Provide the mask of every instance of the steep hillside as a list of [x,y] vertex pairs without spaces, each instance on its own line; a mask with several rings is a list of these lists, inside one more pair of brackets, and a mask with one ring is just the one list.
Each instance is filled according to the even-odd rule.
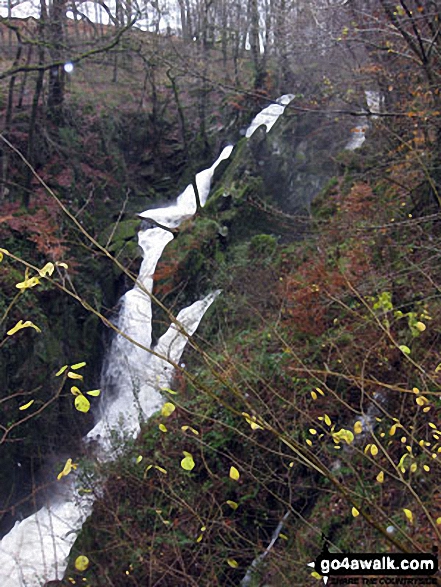
[[[420,204],[396,181],[404,160],[384,139],[384,131],[378,123],[362,149],[336,156],[336,173],[313,203],[311,216],[288,214],[266,198],[254,166],[252,141],[238,144],[232,162],[220,178],[211,201],[197,218],[181,228],[158,269],[157,293],[171,304],[182,304],[188,292],[222,288],[222,294],[206,318],[166,399],[176,407],[171,416],[165,411],[145,424],[143,433],[123,459],[110,468],[110,481],[75,547],[74,556],[87,555],[91,564],[82,574],[72,567],[65,585],[83,576],[92,585],[127,585],[128,579],[135,584],[186,585],[316,585],[307,564],[320,554],[325,536],[334,552],[430,552],[439,537],[440,494],[437,482],[440,439],[438,324],[441,308],[438,290],[439,273],[434,258],[440,236],[438,214],[420,214]],[[274,144],[298,127],[289,111],[269,135],[255,138]],[[254,560],[265,552],[250,584],[244,579]],[[181,459],[190,454],[195,466],[188,473]],[[387,177],[378,168],[380,162],[389,169]]]

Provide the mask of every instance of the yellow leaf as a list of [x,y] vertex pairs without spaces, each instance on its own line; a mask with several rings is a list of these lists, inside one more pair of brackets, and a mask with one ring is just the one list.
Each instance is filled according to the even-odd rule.
[[64,366],[59,369],[59,371],[54,375],[57,377],[64,373],[68,368],[68,365],[64,365]]
[[324,391],[321,389],[317,387],[315,388],[318,393],[323,396],[325,395]]
[[143,456],[141,455],[139,455],[136,460],[136,464],[138,464],[143,460]]
[[350,430],[342,429],[340,431],[332,433],[332,437],[335,443],[336,442],[337,443],[343,440],[348,444],[351,444],[354,440],[354,435]]
[[71,369],[76,370],[81,368],[85,366],[86,366],[86,362],[82,361],[84,362],[80,362],[73,365],[71,365]]
[[33,277],[31,278],[25,279],[24,281],[16,284],[16,288],[21,289],[28,289],[34,287],[40,283],[40,279],[37,277]]
[[404,462],[406,459],[406,458],[410,456],[408,453],[405,453],[401,458],[398,464],[398,468],[399,468],[401,472],[405,472]]
[[331,421],[330,417],[326,414],[324,416],[324,420],[327,425],[330,426],[331,426]]
[[203,538],[203,537],[202,533],[201,536],[200,534],[196,540],[197,543],[201,542]]
[[356,434],[358,434],[362,433],[363,429],[362,422],[360,421],[356,421],[354,425],[354,433]]
[[44,277],[47,275],[51,276],[53,274],[54,270],[55,267],[53,263],[49,262],[42,268],[42,269],[38,271],[40,276],[43,277]]
[[315,435],[317,434],[317,430],[311,428],[310,430],[309,428],[309,431],[311,435]]
[[355,517],[359,516],[359,512],[357,508],[353,507],[351,511],[353,517]]
[[95,390],[91,390],[86,392],[88,396],[98,397],[100,395],[101,391],[102,390],[99,389]]
[[417,471],[417,467],[418,467],[417,463],[412,463],[410,469],[411,472],[413,473]]
[[88,567],[90,563],[89,558],[83,555],[81,555],[76,558],[74,565],[75,567],[78,571],[85,571]]
[[230,469],[229,476],[231,479],[236,481],[239,480],[240,476],[238,469],[233,466],[231,466]]
[[61,267],[65,269],[68,269],[68,265],[66,263],[62,262],[58,262],[57,261],[56,266]]
[[370,451],[372,456],[376,456],[378,453],[378,447],[374,444],[372,444],[370,448]]
[[426,329],[426,325],[422,322],[418,321],[415,325],[416,328],[421,332],[425,331]]
[[413,514],[411,510],[403,508],[403,511],[406,517],[412,525],[413,521]]
[[81,391],[78,387],[74,386],[72,386],[70,390],[73,395],[76,396],[81,395]]
[[284,540],[288,540],[288,536],[282,533],[280,533],[279,535],[279,539],[280,538]]
[[427,465],[423,465],[423,467],[424,471],[428,472],[430,471],[430,467]]
[[441,517],[438,517],[436,520],[436,524],[439,525],[441,525]]
[[66,462],[62,471],[58,474],[57,479],[58,480],[59,480],[63,477],[68,475],[71,471],[76,469],[78,465],[73,463],[71,458],[68,458]]
[[167,432],[167,428],[164,424],[160,423],[158,427],[160,431],[164,432],[165,433]]
[[306,443],[307,445],[312,447],[313,444],[311,440],[310,439],[306,439]]
[[19,407],[19,410],[23,411],[27,409],[33,404],[35,400],[33,399],[27,403]]
[[83,395],[81,394],[76,397],[75,396],[74,404],[76,409],[81,412],[86,413],[90,410],[90,404],[89,400]]
[[392,425],[389,431],[389,435],[391,436],[395,435],[397,429],[397,425],[395,424],[393,425]]
[[427,398],[423,396],[420,396],[415,399],[417,405],[422,406],[423,406],[428,403],[428,402]]
[[145,469],[143,477],[145,479],[148,472],[153,466],[152,464],[149,464]]
[[263,430],[262,426],[258,425],[256,421],[256,416],[251,416],[245,412],[242,412],[242,415],[250,426],[252,430]]
[[168,417],[176,410],[175,405],[169,402],[167,402],[162,406],[161,413],[164,417]]
[[382,471],[380,471],[377,476],[376,478],[379,483],[383,483],[384,481],[384,472]]
[[190,456],[185,456],[181,461],[181,467],[185,470],[190,471],[195,467],[195,463],[193,458],[190,454]]
[[25,328],[29,328],[30,327],[34,329],[38,332],[41,332],[41,329],[32,322],[30,321],[23,322],[23,320],[20,320],[14,327],[7,332],[7,335],[11,336],[20,330]]
[[182,431],[187,431],[187,430],[191,431],[194,435],[199,435],[199,432],[195,429],[190,426],[186,425],[181,426],[181,428]]
[[319,580],[322,579],[322,576],[318,573],[316,571],[312,571],[314,572],[311,572],[311,576],[314,578]]
[[83,376],[80,374],[70,371],[67,373],[67,377],[71,379],[78,380],[83,380]]
[[177,395],[178,392],[175,391],[169,388],[165,387],[164,387],[160,389],[162,390],[160,391],[164,391],[168,393],[173,395]]
[[227,500],[226,503],[234,510],[236,510],[238,508],[238,504],[235,502],[231,500]]
[[239,566],[236,560],[234,559],[228,559],[227,562],[229,566],[233,568],[237,568]]
[[398,348],[405,354],[409,355],[411,352],[410,348],[408,346],[404,345],[399,345],[399,347]]
[[153,465],[155,466],[153,467],[162,473],[166,475],[167,473],[166,469],[163,468],[157,465]]
[[318,396],[316,392],[315,391],[311,391],[310,393],[312,398],[314,401],[318,399]]

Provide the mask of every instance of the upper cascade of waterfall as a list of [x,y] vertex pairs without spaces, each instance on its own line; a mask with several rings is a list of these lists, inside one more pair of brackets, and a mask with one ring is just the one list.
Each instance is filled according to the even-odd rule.
[[296,96],[293,94],[286,94],[277,99],[276,103],[272,104],[264,109],[258,114],[255,117],[247,129],[245,136],[249,139],[259,126],[264,125],[266,126],[266,132],[269,132],[277,121],[279,117],[283,114],[286,107]]
[[383,105],[384,99],[380,92],[376,91],[372,91],[366,90],[365,94],[368,111],[373,114],[372,118],[378,118],[374,115],[380,114]]
[[[166,227],[171,228],[176,228],[184,220],[194,215],[197,209],[194,187],[190,184],[186,188],[178,197],[176,203],[168,207],[147,210],[139,214],[140,217],[153,220]],[[211,167],[196,174],[196,184],[198,191],[201,206],[205,205],[210,190],[212,178],[216,169],[221,162],[229,158],[234,147],[228,144],[223,150],[217,159]]]

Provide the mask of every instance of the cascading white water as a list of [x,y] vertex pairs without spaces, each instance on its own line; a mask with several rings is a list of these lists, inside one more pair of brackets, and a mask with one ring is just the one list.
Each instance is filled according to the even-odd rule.
[[[220,292],[215,292],[179,312],[176,321],[159,340],[154,350],[159,356],[153,355],[146,350],[151,348],[151,336],[152,308],[149,294],[152,290],[154,271],[165,247],[174,237],[170,231],[157,227],[140,231],[138,238],[144,255],[137,282],[133,288],[123,296],[118,328],[125,336],[117,335],[111,347],[104,380],[111,380],[118,392],[115,398],[105,402],[98,422],[86,437],[96,457],[103,461],[114,458],[116,451],[115,436],[121,430],[124,437],[135,438],[140,429],[141,422],[153,414],[163,402],[160,390],[170,384],[174,369],[168,360],[175,363],[179,361],[188,339],[196,330],[205,312]],[[42,508],[24,520],[17,522],[13,528],[0,542],[0,587],[39,587],[49,580],[62,579],[66,568],[68,556],[82,526],[92,510],[94,498],[91,494],[84,494],[80,485],[80,475],[75,471],[60,482],[62,489]],[[139,215],[173,229],[196,212],[196,200],[193,186],[189,185],[172,206],[145,211]],[[266,133],[270,130],[294,96],[290,94],[282,97],[255,117],[246,133],[247,138],[261,125],[266,125]],[[213,166],[195,175],[201,206],[206,202],[215,170],[222,161],[229,158],[233,149],[231,145],[224,148]],[[104,399],[107,392],[103,389]]]
[[253,120],[247,130],[245,136],[249,139],[259,126],[264,125],[266,126],[266,132],[268,133],[274,125],[278,119],[284,112],[285,108],[295,97],[293,94],[286,94],[277,99],[276,103],[272,104],[261,111]]
[[[369,126],[369,121],[367,116],[362,116],[358,125],[353,130],[353,135],[350,140],[346,145],[345,149],[352,151],[361,147],[366,139],[366,131]],[[368,111],[371,115],[372,120],[378,118],[377,114],[381,113],[382,99],[380,92],[366,90],[365,94]]]

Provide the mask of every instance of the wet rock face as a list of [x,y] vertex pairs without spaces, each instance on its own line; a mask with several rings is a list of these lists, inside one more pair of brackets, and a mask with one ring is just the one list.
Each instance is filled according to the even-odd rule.
[[286,213],[299,214],[308,214],[311,202],[335,172],[334,156],[344,148],[348,135],[347,124],[343,125],[332,117],[321,113],[296,114],[287,110],[269,133],[265,133],[265,127],[259,127],[248,141],[244,154],[248,174],[263,179],[263,197]]

